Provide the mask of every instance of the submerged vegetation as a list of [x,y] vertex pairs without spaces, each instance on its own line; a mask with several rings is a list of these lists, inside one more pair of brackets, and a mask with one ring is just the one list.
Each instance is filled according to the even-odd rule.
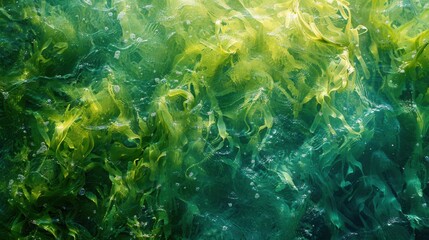
[[429,0],[354,0],[311,0],[83,0],[60,3],[52,0],[0,0],[0,234],[3,239],[371,239],[421,239],[429,234],[429,132]]

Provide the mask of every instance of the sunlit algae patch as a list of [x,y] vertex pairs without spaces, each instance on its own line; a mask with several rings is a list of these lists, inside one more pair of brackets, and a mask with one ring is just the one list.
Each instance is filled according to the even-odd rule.
[[80,0],[66,1],[44,0],[0,0],[0,239],[363,239],[429,239],[429,132],[429,0],[319,0]]

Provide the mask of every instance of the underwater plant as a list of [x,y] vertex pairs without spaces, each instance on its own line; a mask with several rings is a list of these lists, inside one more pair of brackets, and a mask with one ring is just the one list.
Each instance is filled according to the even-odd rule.
[[216,0],[85,0],[62,3],[51,0],[0,0],[0,217],[0,235],[5,239],[383,239],[423,239],[429,232],[428,184],[429,156],[429,47],[429,1],[346,0]]

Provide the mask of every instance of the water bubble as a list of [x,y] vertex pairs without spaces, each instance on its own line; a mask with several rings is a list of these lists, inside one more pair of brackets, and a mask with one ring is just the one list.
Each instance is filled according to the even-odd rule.
[[258,199],[260,197],[259,193],[256,193],[254,197],[256,198],[254,199]]
[[48,149],[48,148],[45,143],[46,142],[42,142],[40,147],[36,152],[36,154],[40,154],[45,153]]
[[232,207],[232,203],[228,203],[228,206],[231,207]]
[[115,50],[114,57],[115,59],[119,59],[121,53],[118,49],[116,52]]
[[2,92],[3,97],[5,100],[9,98],[9,93],[7,92]]
[[18,174],[18,175],[17,179],[22,182],[25,180],[25,176],[21,174]]
[[238,195],[234,192],[231,192],[228,196],[229,199],[233,199],[234,200],[238,199]]
[[85,189],[82,187],[79,191],[79,195],[83,196],[85,193]]
[[9,188],[11,188],[14,182],[14,180],[12,179],[10,179],[8,185]]
[[118,85],[114,85],[113,88],[114,92],[117,93],[120,91],[120,86]]
[[223,226],[222,229],[223,231],[227,231],[228,229],[228,227],[227,226]]
[[125,12],[123,11],[122,11],[118,14],[117,19],[120,20],[125,16]]

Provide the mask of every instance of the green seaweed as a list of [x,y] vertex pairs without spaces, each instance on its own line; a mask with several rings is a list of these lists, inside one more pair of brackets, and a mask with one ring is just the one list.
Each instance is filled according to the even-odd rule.
[[422,0],[399,1],[289,0],[221,0],[217,1],[195,0],[144,1],[130,0],[86,0],[61,3],[52,0],[14,1],[0,0],[0,190],[0,232],[3,239],[379,239],[423,239],[429,233],[428,183],[429,75],[429,2]]

